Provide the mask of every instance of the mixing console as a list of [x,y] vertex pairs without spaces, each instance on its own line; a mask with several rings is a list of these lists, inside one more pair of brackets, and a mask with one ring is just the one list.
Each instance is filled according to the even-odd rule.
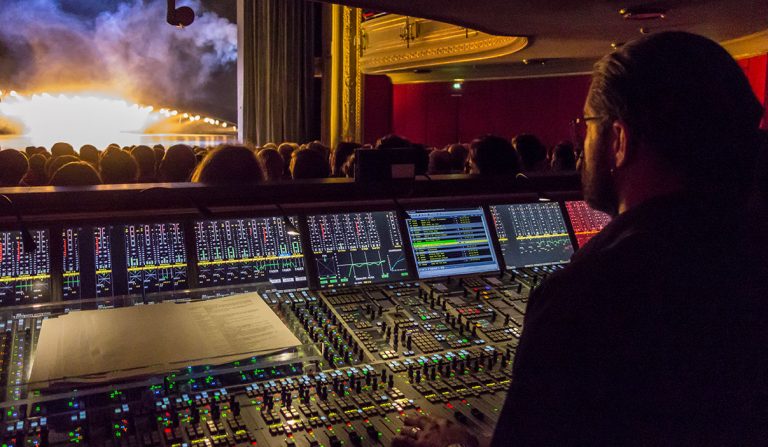
[[481,208],[462,210],[433,210],[408,212],[407,225],[419,277],[428,278],[451,275],[479,273],[498,270],[499,266],[493,246],[484,213]]
[[331,287],[348,284],[365,284],[400,279],[405,279],[409,276],[396,216],[393,211],[311,216],[307,218],[312,249],[315,255],[320,287]]
[[[74,300],[97,297],[110,297],[114,295],[112,272],[112,253],[110,239],[111,227],[102,227],[81,228],[66,228],[62,234],[63,283],[62,296],[63,300]],[[88,251],[92,252],[93,256],[81,256]],[[85,263],[94,262],[87,269]]]
[[567,209],[569,217],[577,242],[577,247],[582,247],[595,235],[599,232],[610,222],[611,218],[608,214],[591,209],[584,201],[566,201],[565,205]]
[[[330,214],[212,219],[169,219],[160,223],[92,225],[69,224],[31,232],[38,245],[34,253],[26,253],[20,232],[0,231],[0,301],[15,308],[0,309],[0,445],[6,446],[246,446],[324,447],[389,445],[409,414],[429,414],[453,419],[480,436],[490,436],[500,416],[530,292],[567,263],[574,249],[572,243],[599,231],[605,220],[574,202],[510,203],[486,207],[408,211],[373,211]],[[72,379],[70,383],[42,384],[28,383],[43,320],[69,312],[110,307],[205,299],[256,291],[300,341],[298,348],[224,364],[214,364],[114,382]],[[293,226],[308,230],[299,236],[288,230]],[[136,352],[153,347],[135,346]]]
[[198,284],[203,287],[226,284],[250,283],[268,281],[280,289],[306,287],[307,283],[300,238],[289,235],[281,217],[195,222],[196,245],[198,260]]
[[128,293],[147,293],[169,291],[187,288],[187,259],[183,231],[180,223],[157,223],[159,224],[129,225],[124,226],[126,258],[128,277]]
[[21,231],[8,231],[0,232],[0,301],[2,305],[27,304],[45,300],[50,293],[50,247],[48,233],[45,229],[31,232],[36,245],[35,251],[30,253],[26,249],[22,240]]
[[568,261],[573,253],[573,248],[559,204],[555,202],[543,202],[506,205],[495,205],[490,207],[498,237],[507,268],[564,263]]
[[6,336],[0,339],[0,375],[8,392],[4,397],[2,441],[6,445],[172,446],[197,445],[224,446],[349,446],[388,445],[402,427],[404,418],[412,414],[429,414],[449,418],[470,428],[475,434],[490,436],[497,421],[511,377],[511,363],[521,331],[529,288],[517,279],[519,274],[489,275],[367,285],[338,289],[282,291],[269,287],[259,293],[306,346],[317,348],[316,355],[307,355],[288,363],[259,364],[257,359],[216,367],[189,368],[163,377],[99,387],[84,386],[78,391],[34,391],[34,385],[25,383],[43,315],[16,316],[0,326]]

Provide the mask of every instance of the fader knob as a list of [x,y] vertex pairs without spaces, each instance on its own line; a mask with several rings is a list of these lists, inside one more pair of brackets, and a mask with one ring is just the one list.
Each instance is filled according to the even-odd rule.
[[473,416],[477,419],[481,421],[482,421],[486,418],[485,417],[484,413],[477,408],[475,407],[473,407],[470,411]]

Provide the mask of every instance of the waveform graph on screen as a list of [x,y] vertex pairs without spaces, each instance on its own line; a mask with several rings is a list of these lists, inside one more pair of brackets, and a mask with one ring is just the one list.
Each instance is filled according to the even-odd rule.
[[[195,223],[195,242],[198,258],[198,284],[203,287],[231,284],[238,284],[268,282],[280,289],[292,289],[306,286],[307,282],[303,254],[299,236],[289,235],[282,217],[266,217],[260,218],[199,221]],[[291,223],[296,224],[296,217],[291,217]]]
[[320,287],[368,284],[405,279],[409,278],[409,274],[396,215],[393,211],[379,211],[338,214],[314,215],[307,217],[311,245],[315,258]]
[[188,284],[187,279],[187,258],[182,225],[178,222],[132,225],[125,225],[124,231],[128,277],[128,294],[140,294],[172,291],[186,289]]
[[35,250],[31,252],[31,247],[25,247],[22,236],[21,231],[0,231],[0,304],[5,305],[28,304],[50,300],[50,242],[48,230],[34,230],[29,232],[36,244]]
[[599,211],[594,210],[584,201],[567,201],[565,203],[571,225],[574,231],[577,242],[577,248],[583,247],[588,241],[602,230],[611,220],[610,215]]
[[531,203],[496,205],[490,207],[497,235],[507,268],[525,267],[558,264],[568,262],[574,251],[562,212],[558,203],[554,202],[537,202]]

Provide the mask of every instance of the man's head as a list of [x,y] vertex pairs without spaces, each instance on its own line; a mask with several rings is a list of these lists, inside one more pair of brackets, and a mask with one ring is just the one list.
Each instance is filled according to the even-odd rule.
[[484,176],[515,175],[520,171],[520,165],[517,154],[509,140],[504,138],[492,135],[487,135],[472,141],[469,160],[470,173]]
[[701,36],[680,32],[667,32],[652,35],[627,44],[596,64],[584,111],[587,127],[582,174],[585,198],[592,207],[614,214],[655,195],[680,189],[699,194],[727,194],[734,196],[746,192],[752,183],[753,167],[757,149],[757,131],[763,111],[739,66],[725,50],[716,43]]

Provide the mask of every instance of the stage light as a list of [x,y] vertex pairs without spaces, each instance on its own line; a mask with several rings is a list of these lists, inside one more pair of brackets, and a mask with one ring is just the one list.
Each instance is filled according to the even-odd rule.
[[462,90],[463,86],[463,81],[461,80],[455,80],[452,86],[453,90],[458,91]]

